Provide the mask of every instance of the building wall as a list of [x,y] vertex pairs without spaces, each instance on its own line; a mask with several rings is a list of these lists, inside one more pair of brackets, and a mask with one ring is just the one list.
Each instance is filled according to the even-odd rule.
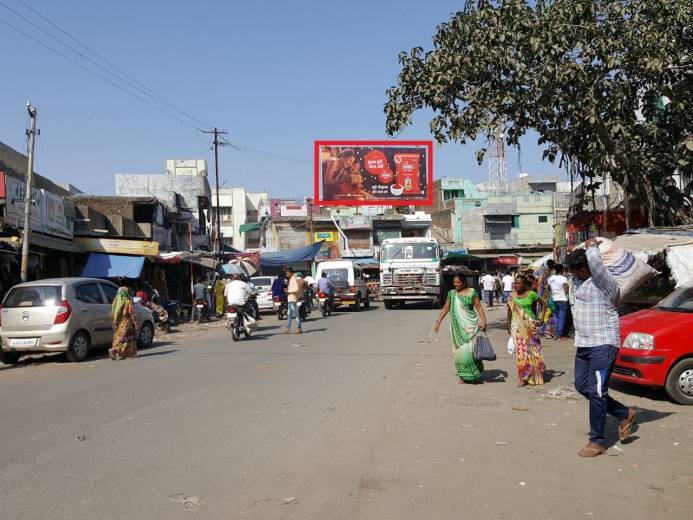
[[[248,241],[246,234],[240,232],[241,225],[258,221],[258,213],[265,207],[269,206],[269,195],[265,192],[248,192],[242,187],[219,188],[219,202],[221,209],[221,232],[225,243],[241,250],[246,249]],[[216,190],[212,188],[212,220],[216,219]]]

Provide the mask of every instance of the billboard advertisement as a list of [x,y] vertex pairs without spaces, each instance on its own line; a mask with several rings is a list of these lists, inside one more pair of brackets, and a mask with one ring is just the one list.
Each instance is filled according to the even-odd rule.
[[432,141],[316,141],[314,150],[315,158],[315,204],[326,206],[357,206],[374,205],[379,206],[432,205],[433,156],[432,151]]

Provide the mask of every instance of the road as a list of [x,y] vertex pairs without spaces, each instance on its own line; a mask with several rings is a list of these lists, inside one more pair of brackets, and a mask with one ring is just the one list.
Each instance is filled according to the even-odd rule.
[[[641,422],[632,443],[614,446],[606,456],[587,460],[576,457],[588,430],[586,403],[570,392],[573,348],[564,343],[546,343],[545,353],[550,381],[542,388],[517,389],[512,360],[506,353],[501,310],[492,311],[490,336],[500,360],[487,364],[487,381],[480,385],[459,385],[454,377],[448,334],[431,335],[436,311],[416,308],[387,311],[379,307],[359,313],[341,312],[329,318],[309,320],[304,336],[284,336],[276,319],[269,315],[253,339],[234,344],[220,325],[188,326],[182,333],[160,337],[156,347],[141,352],[138,359],[114,362],[99,356],[77,365],[52,356],[0,370],[0,489],[0,519],[106,519],[418,519],[579,518],[693,519],[692,477],[693,409],[670,404],[660,393],[619,386],[616,397],[641,409]],[[610,423],[610,438],[615,438],[615,423]]]

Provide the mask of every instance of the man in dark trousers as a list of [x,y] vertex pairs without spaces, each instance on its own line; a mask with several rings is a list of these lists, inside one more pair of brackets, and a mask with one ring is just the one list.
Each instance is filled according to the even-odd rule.
[[619,439],[624,440],[629,437],[636,417],[636,412],[613,399],[608,393],[608,383],[621,344],[619,315],[616,309],[616,302],[619,296],[619,288],[614,275],[607,270],[602,261],[597,239],[591,238],[585,242],[586,250],[578,249],[565,258],[574,279],[575,286],[573,312],[575,331],[575,344],[577,348],[575,363],[575,386],[578,392],[589,400],[589,414],[590,424],[589,443],[577,453],[582,457],[595,457],[602,454],[606,451],[604,432],[607,413],[619,419]]

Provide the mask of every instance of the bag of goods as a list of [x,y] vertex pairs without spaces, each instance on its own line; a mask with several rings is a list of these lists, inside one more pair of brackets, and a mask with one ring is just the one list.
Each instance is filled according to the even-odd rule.
[[[608,271],[614,275],[618,284],[620,291],[620,298],[622,299],[636,289],[646,281],[659,273],[646,263],[638,259],[631,253],[623,249],[611,240],[604,238],[598,238],[601,257],[604,264]],[[583,242],[579,247],[585,247]]]

